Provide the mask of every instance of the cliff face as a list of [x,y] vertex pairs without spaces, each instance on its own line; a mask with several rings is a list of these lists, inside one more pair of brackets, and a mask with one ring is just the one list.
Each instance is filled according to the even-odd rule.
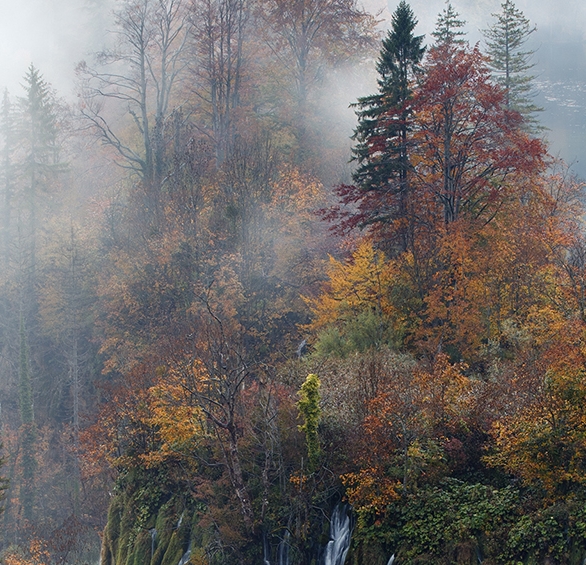
[[163,492],[156,487],[148,485],[137,488],[128,488],[115,495],[110,506],[107,524],[104,532],[101,556],[101,565],[174,565],[190,563],[193,565],[204,562],[197,557],[204,552],[201,548],[202,533],[195,525],[199,520],[195,504],[181,492],[173,494]]

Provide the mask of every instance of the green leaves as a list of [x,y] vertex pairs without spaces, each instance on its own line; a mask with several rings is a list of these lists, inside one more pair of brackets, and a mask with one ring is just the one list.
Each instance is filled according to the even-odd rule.
[[320,384],[319,377],[315,374],[309,374],[301,387],[299,394],[300,399],[297,404],[300,414],[304,420],[304,424],[299,426],[299,430],[305,433],[307,446],[309,463],[308,467],[310,472],[316,471],[318,465],[321,452],[318,433],[318,428],[321,414],[321,410],[319,404],[320,396],[319,392]]

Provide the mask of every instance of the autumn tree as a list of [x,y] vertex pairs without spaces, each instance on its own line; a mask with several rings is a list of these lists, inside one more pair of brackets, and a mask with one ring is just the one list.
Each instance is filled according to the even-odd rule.
[[511,175],[532,172],[543,168],[544,146],[540,141],[529,137],[522,130],[520,117],[510,113],[505,107],[503,90],[491,83],[490,74],[477,47],[470,50],[451,44],[442,44],[430,50],[425,69],[426,74],[415,101],[417,126],[415,137],[418,164],[415,173],[424,192],[429,192],[440,207],[444,223],[449,224],[463,216],[490,221],[506,198]]
[[[201,360],[197,356],[183,365],[184,382],[211,427],[223,454],[223,459],[233,488],[240,505],[242,517],[247,531],[253,534],[255,527],[255,513],[244,473],[242,457],[239,446],[242,429],[241,413],[242,389],[250,374],[250,369],[237,343],[228,332],[229,326],[210,309],[208,321],[203,320],[204,327],[199,348]],[[205,309],[210,306],[206,299]]]
[[[82,100],[80,111],[103,144],[111,148],[117,156],[122,167],[138,175],[143,192],[138,201],[147,219],[151,223],[160,218],[162,181],[166,171],[165,164],[166,130],[175,92],[185,69],[184,53],[188,35],[189,25],[183,0],[142,0],[138,2],[125,1],[116,13],[116,28],[117,43],[114,48],[97,53],[95,68],[83,62],[78,65],[78,73],[82,82]],[[107,100],[122,102],[141,141],[138,146],[131,141],[132,135],[116,124],[117,119],[111,117],[104,105]]]
[[399,305],[397,300],[405,298],[402,289],[409,284],[397,269],[397,265],[387,260],[383,252],[375,249],[372,241],[362,240],[348,259],[340,261],[331,257],[326,272],[328,280],[325,290],[317,298],[306,298],[314,316],[309,327],[319,335],[315,345],[317,354],[344,356],[355,351],[379,350],[385,346],[396,347],[400,344],[405,334],[405,316],[401,313],[400,308],[406,308],[407,304]]
[[[359,99],[355,105],[359,122],[353,137],[357,142],[353,150],[355,159],[358,163],[353,179],[360,192],[354,195],[349,191],[345,199],[360,198],[362,207],[378,208],[378,217],[365,219],[366,224],[374,222],[400,223],[405,219],[408,186],[409,160],[410,145],[408,135],[411,129],[413,82],[420,70],[420,64],[424,53],[423,36],[415,36],[413,32],[417,22],[408,4],[402,1],[392,17],[392,26],[383,42],[377,65],[379,93]],[[402,252],[407,249],[406,234],[403,225],[396,230],[399,234],[399,245]],[[361,193],[371,193],[366,196]]]
[[527,128],[534,130],[536,126],[535,113],[541,110],[534,103],[532,99],[532,82],[535,77],[529,74],[534,65],[530,60],[535,51],[524,49],[524,45],[536,29],[511,0],[507,0],[501,4],[501,11],[492,15],[496,20],[493,25],[483,31],[487,47],[487,54],[489,58],[489,65],[495,76],[497,81],[504,88],[506,107],[520,112],[527,122]]
[[273,73],[277,76],[286,74],[278,81],[285,84],[285,88],[281,87],[281,100],[289,99],[291,103],[283,108],[286,112],[286,121],[291,125],[298,144],[297,160],[299,164],[307,163],[312,151],[312,121],[316,116],[312,109],[312,95],[329,68],[339,66],[354,57],[363,55],[364,51],[374,45],[374,28],[377,21],[359,6],[355,0],[263,0],[259,5],[259,16],[262,23],[261,36],[268,47],[275,64]]
[[215,148],[216,166],[221,166],[226,158],[230,156],[238,130],[239,109],[245,104],[243,92],[245,88],[246,76],[249,72],[249,55],[247,51],[247,40],[250,33],[251,5],[247,0],[205,0],[192,3],[190,13],[193,62],[189,68],[195,79],[193,93],[199,101],[206,127],[204,132],[211,137]]
[[549,503],[565,499],[571,493],[584,492],[584,463],[582,454],[585,447],[586,435],[585,421],[581,408],[586,392],[582,339],[578,337],[583,331],[583,323],[579,320],[566,320],[557,324],[552,317],[549,327],[542,326],[542,332],[534,332],[541,345],[541,357],[536,367],[532,393],[525,402],[520,403],[493,424],[491,431],[493,443],[486,456],[487,463],[521,479],[524,485],[537,489]]
[[372,17],[350,0],[297,0],[291,3],[284,3],[279,0],[270,0],[262,5],[265,20],[269,26],[271,35],[267,39],[270,43],[273,51],[282,63],[293,74],[297,101],[301,109],[305,106],[311,87],[319,77],[319,71],[325,61],[337,62],[349,56],[353,50],[368,45],[371,40]]
[[378,367],[380,383],[377,392],[368,404],[355,457],[359,468],[342,476],[350,501],[363,517],[372,516],[381,517],[392,502],[413,493],[426,484],[434,483],[460,466],[470,464],[464,447],[468,433],[470,442],[479,422],[475,421],[476,399],[475,385],[464,373],[466,366],[451,364],[445,355],[439,355],[431,366],[413,361],[406,363],[396,356]]

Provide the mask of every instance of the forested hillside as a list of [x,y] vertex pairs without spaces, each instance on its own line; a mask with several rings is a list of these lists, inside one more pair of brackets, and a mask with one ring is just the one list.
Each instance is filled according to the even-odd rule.
[[[586,557],[586,239],[583,226],[584,187],[564,163],[551,156],[534,99],[531,52],[524,44],[535,29],[510,0],[486,24],[484,43],[469,45],[462,17],[448,1],[430,38],[416,34],[417,17],[405,1],[398,3],[388,30],[352,0],[119,0],[111,46],[77,65],[78,103],[67,104],[33,64],[24,73],[22,92],[4,93],[0,111],[0,439],[2,443],[0,561],[6,565],[100,564],[105,565],[290,565],[533,564],[582,564]],[[354,100],[354,126],[337,110],[336,90],[372,81],[371,92]]]

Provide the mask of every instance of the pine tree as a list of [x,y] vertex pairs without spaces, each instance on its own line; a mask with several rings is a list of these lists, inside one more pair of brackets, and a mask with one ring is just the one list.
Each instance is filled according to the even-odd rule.
[[[27,307],[25,313],[26,322],[31,324],[36,312],[38,299],[37,294],[37,232],[41,217],[43,195],[50,193],[54,187],[58,174],[64,171],[64,165],[59,162],[57,106],[53,92],[38,70],[31,64],[24,78],[25,96],[19,98],[19,112],[17,125],[18,141],[21,148],[22,159],[18,164],[21,180],[18,197],[19,211],[20,265],[23,289],[27,298]],[[29,329],[34,333],[34,326],[30,324]]]
[[505,90],[507,108],[517,111],[522,114],[526,121],[529,129],[533,130],[537,129],[534,113],[543,110],[533,103],[531,93],[533,76],[527,73],[535,66],[531,61],[534,50],[524,50],[523,47],[530,36],[536,29],[511,0],[506,0],[501,5],[501,12],[493,14],[497,21],[483,33],[486,41],[490,67],[496,79]]
[[0,111],[0,134],[2,138],[2,201],[1,234],[2,241],[1,246],[2,259],[4,264],[5,270],[8,266],[9,260],[9,246],[12,210],[16,179],[16,170],[14,156],[16,149],[17,142],[16,129],[16,118],[15,111],[7,91],[5,90]]
[[466,34],[460,29],[464,27],[466,22],[459,19],[459,15],[455,10],[449,0],[446,0],[446,6],[438,18],[435,29],[432,35],[435,39],[437,45],[448,44],[463,44],[466,42],[464,38]]
[[[415,36],[413,32],[418,23],[409,5],[402,0],[393,15],[391,28],[383,42],[377,65],[379,93],[361,98],[356,102],[358,122],[353,138],[358,143],[353,150],[354,158],[359,164],[352,178],[362,192],[374,191],[386,202],[380,202],[376,216],[367,218],[365,224],[374,221],[392,222],[404,213],[409,165],[408,145],[409,120],[411,113],[409,102],[412,95],[412,83],[424,54],[423,36]],[[404,233],[400,245],[405,248]]]

